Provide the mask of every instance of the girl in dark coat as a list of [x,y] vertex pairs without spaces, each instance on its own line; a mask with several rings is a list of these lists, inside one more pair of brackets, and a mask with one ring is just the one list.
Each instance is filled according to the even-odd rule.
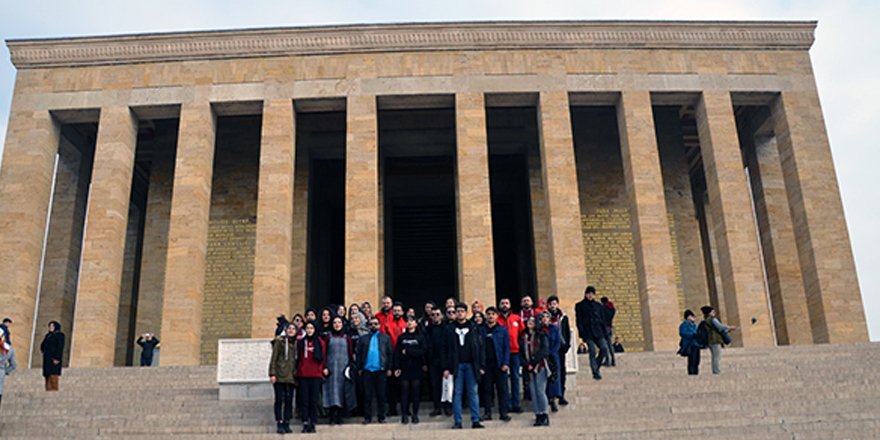
[[323,376],[323,371],[325,367],[325,347],[324,340],[317,334],[315,322],[310,321],[305,324],[305,336],[297,341],[297,377],[299,401],[303,423],[303,433],[314,433],[318,410],[318,396]]
[[[407,316],[406,321],[406,331],[398,337],[393,362],[395,376],[400,378],[401,390],[401,423],[408,424],[410,414],[413,424],[419,424],[418,414],[420,399],[420,384],[426,368],[427,341],[422,333],[418,331],[418,322],[414,316]],[[409,411],[411,403],[412,412]]]
[[48,325],[48,332],[41,343],[40,347],[42,355],[42,363],[43,375],[45,379],[45,389],[48,391],[57,391],[59,388],[59,384],[62,368],[62,361],[65,342],[65,337],[61,330],[61,325],[56,321],[51,321]]

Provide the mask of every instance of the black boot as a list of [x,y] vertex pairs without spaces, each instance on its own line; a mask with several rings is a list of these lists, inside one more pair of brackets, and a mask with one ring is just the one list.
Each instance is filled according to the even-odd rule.
[[418,415],[413,415],[411,418],[411,423],[414,424],[419,424],[420,421]]
[[550,405],[551,411],[554,412],[558,412],[558,408],[557,404],[555,400],[551,400]]
[[550,424],[549,419],[549,415],[547,414],[543,414],[542,417],[542,426],[549,426]]
[[276,432],[279,434],[285,434],[286,432],[286,430],[284,428],[284,423],[281,421],[277,421],[276,424]]
[[533,424],[534,427],[542,426],[542,415],[540,414],[536,414],[535,421]]
[[565,406],[569,404],[569,403],[564,397],[560,397],[558,403],[560,405]]
[[481,416],[481,420],[487,421],[491,421],[492,419],[492,415],[491,410],[487,408],[486,410],[485,408],[483,415]]
[[291,428],[290,427],[289,420],[285,420],[283,423],[283,426],[285,433],[291,433],[293,432]]

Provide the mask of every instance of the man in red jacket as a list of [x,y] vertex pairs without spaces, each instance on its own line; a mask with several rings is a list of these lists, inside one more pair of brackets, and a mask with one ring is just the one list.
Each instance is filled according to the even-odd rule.
[[[403,316],[404,312],[403,304],[396,301],[390,309],[391,313],[386,319],[382,325],[381,332],[388,335],[391,338],[392,350],[396,350],[396,346],[399,336],[406,331],[406,321]],[[400,383],[398,378],[393,376],[388,378],[387,385],[388,390],[387,397],[389,407],[388,416],[397,416],[396,406],[398,398],[400,394],[399,389]],[[385,304],[385,298],[383,298],[383,311]]]
[[374,316],[380,321],[380,326],[384,327],[386,321],[391,317],[393,301],[390,296],[384,296],[381,301],[381,307],[379,311]]
[[520,396],[519,388],[520,384],[520,371],[519,338],[524,328],[523,323],[519,315],[511,311],[511,301],[507,298],[502,298],[499,302],[499,313],[497,319],[497,323],[507,328],[510,336],[510,372],[509,376],[510,380],[509,407],[511,412],[517,413],[521,413]]

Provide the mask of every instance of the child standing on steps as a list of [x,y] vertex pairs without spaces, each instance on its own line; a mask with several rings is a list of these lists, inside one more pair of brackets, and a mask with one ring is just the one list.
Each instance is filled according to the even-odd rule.
[[294,391],[296,384],[297,365],[296,346],[297,329],[294,325],[287,323],[281,333],[273,342],[272,354],[269,367],[269,377],[273,387],[275,399],[274,410],[277,432],[280,434],[291,433],[289,422],[293,415],[293,410],[292,406]]

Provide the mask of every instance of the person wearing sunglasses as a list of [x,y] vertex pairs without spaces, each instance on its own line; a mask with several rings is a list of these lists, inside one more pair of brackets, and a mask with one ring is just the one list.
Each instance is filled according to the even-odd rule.
[[379,423],[385,423],[386,391],[387,377],[391,375],[392,349],[391,338],[386,334],[380,332],[380,320],[374,317],[369,320],[370,333],[360,338],[357,345],[357,365],[359,374],[362,378],[364,390],[364,424],[371,424],[372,418],[373,399],[376,399],[376,414]]

